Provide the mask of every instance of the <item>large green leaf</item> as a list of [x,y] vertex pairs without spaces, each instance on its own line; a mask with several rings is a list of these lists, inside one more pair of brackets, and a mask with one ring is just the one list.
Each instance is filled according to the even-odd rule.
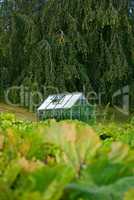
[[59,145],[63,152],[64,158],[64,162],[70,163],[78,172],[80,170],[81,166],[89,162],[89,159],[93,156],[94,156],[98,148],[100,147],[101,143],[99,138],[95,132],[93,131],[91,127],[81,122],[76,121],[75,123],[71,121],[66,121],[57,123],[54,121],[52,121],[49,127],[46,127],[45,132],[45,140],[49,143],[53,143]]
[[69,196],[65,199],[69,200],[73,200],[73,199],[77,200],[82,198],[84,200],[112,200],[123,200],[124,196],[124,195],[129,189],[134,188],[134,177],[126,177],[117,181],[116,183],[106,186],[99,187],[95,185],[94,186],[92,185],[87,186],[87,185],[74,184],[70,184],[66,189],[67,189]]

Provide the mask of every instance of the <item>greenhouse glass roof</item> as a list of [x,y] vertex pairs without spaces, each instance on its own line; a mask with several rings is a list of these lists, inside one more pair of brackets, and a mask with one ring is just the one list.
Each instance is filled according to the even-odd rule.
[[41,105],[38,109],[38,111],[43,110],[61,109],[65,108],[68,109],[66,108],[70,108],[80,99],[85,99],[85,95],[84,97],[83,93],[67,93],[69,94],[64,94],[52,95],[48,96],[48,97]]

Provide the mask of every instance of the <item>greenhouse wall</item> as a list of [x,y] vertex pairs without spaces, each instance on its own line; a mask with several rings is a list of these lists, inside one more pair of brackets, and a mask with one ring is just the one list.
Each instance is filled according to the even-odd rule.
[[42,120],[52,119],[56,119],[57,121],[61,120],[70,119],[77,119],[81,121],[85,121],[86,122],[92,118],[93,108],[93,107],[85,105],[80,106],[76,105],[69,109],[63,109],[47,110],[41,112],[44,112],[40,116],[39,118]]

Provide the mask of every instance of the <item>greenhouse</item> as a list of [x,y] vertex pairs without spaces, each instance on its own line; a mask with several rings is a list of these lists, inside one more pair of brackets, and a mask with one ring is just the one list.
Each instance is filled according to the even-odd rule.
[[93,106],[90,105],[88,101],[83,94],[84,93],[68,93],[66,94],[50,95],[41,105],[38,109],[37,111],[38,115],[38,119],[41,120],[52,119],[56,119],[57,121],[67,119],[75,119],[86,122],[90,120],[92,118],[93,110]]

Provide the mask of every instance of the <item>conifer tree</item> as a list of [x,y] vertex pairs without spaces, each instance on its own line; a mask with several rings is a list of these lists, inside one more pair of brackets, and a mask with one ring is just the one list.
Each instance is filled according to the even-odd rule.
[[[112,95],[113,91],[126,84],[133,82],[134,68],[134,34],[133,30],[134,26],[134,21],[128,14],[128,1],[102,0],[64,0],[60,1],[52,0],[47,1],[39,0],[17,0],[8,1],[10,0],[5,0],[1,3],[0,10],[0,36],[1,78],[3,69],[6,69],[9,79],[9,84],[12,85],[25,83],[25,80],[31,78],[36,81],[40,89],[42,85],[48,87],[54,87],[58,88],[60,92],[67,91],[81,91],[83,87],[88,91],[92,88],[93,90],[98,91],[103,88],[107,95],[106,100]],[[5,60],[3,65],[3,55]],[[2,86],[3,80],[0,85]],[[47,92],[51,93],[52,91]]]

